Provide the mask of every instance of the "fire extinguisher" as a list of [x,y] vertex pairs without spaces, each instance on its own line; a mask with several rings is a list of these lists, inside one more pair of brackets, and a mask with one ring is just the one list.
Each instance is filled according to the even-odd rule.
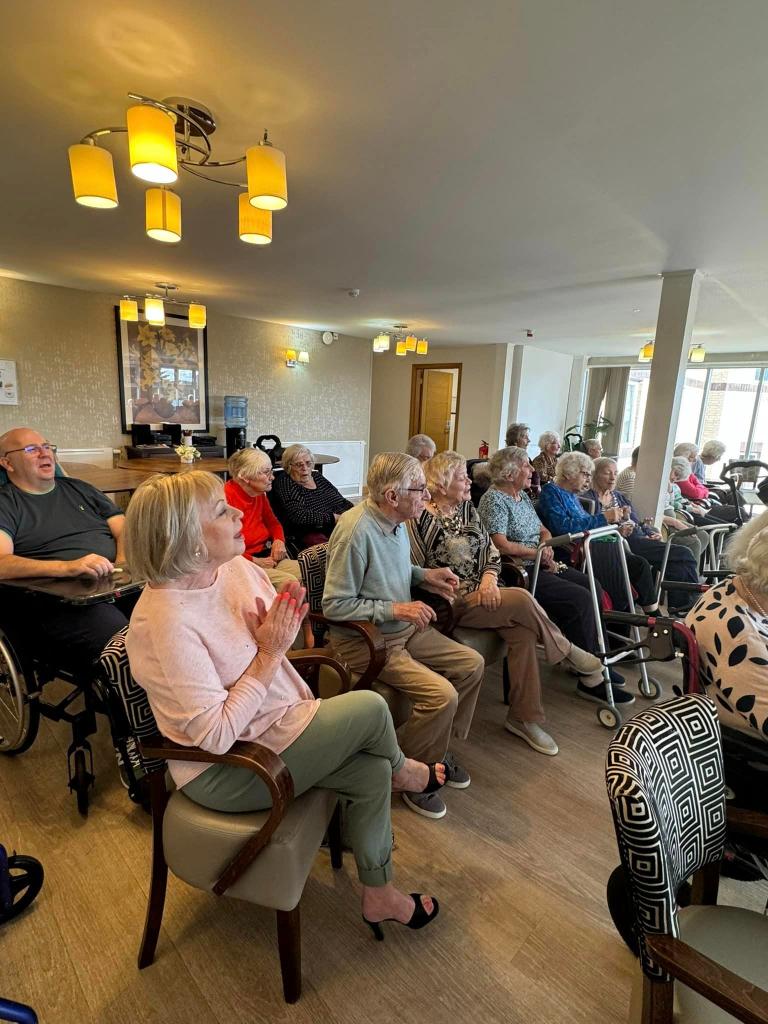
[[479,447],[478,456],[481,459],[487,459],[489,454],[489,446],[487,441],[482,440]]

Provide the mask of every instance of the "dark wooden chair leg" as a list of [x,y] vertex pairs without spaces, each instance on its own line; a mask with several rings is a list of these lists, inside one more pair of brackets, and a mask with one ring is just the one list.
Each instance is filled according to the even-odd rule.
[[655,981],[643,975],[643,1000],[641,1020],[641,1024],[672,1024],[673,1018],[673,982]]
[[342,823],[341,803],[337,803],[336,807],[328,827],[328,836],[331,864],[334,869],[339,871],[343,866]]
[[721,861],[706,865],[693,876],[692,883],[691,902],[696,905],[717,905]]
[[164,813],[168,798],[163,771],[155,771],[150,778],[153,824],[152,859],[150,889],[144,930],[138,958],[138,966],[140,970],[153,963],[162,920],[167,886],[168,868],[164,855],[162,830]]
[[506,655],[503,660],[503,675],[502,679],[504,704],[509,705],[510,685],[508,661]]
[[277,923],[278,943],[284,995],[285,1001],[290,1004],[297,1002],[301,994],[301,949],[300,904],[293,909],[289,911],[277,911]]

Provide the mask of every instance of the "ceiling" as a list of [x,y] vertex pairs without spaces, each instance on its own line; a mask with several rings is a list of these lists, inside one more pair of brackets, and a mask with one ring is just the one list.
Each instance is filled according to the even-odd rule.
[[[4,151],[0,169],[0,274],[114,294],[144,291],[162,279],[228,313],[368,337],[398,321],[440,344],[524,342],[531,328],[536,346],[597,356],[630,353],[653,333],[663,271],[699,267],[705,274],[694,333],[713,352],[768,350],[768,133],[766,129],[768,5],[762,0],[643,0],[385,0],[302,0],[166,0],[72,0],[65,4],[30,0],[4,7],[0,75]],[[289,206],[274,217],[274,243],[266,247],[245,246],[236,236],[236,191],[181,175],[184,239],[175,248],[149,240],[143,232],[143,185],[128,171],[125,136],[111,136],[121,206],[112,212],[83,209],[72,200],[66,147],[97,127],[123,123],[128,92],[196,97],[217,114],[214,157],[227,159],[257,141],[265,125],[288,160]]]

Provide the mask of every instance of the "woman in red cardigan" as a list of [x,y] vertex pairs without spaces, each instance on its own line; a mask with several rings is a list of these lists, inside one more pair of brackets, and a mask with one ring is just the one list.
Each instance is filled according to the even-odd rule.
[[274,586],[278,587],[288,580],[301,578],[298,563],[287,558],[283,528],[273,512],[266,493],[271,489],[274,476],[270,459],[266,453],[254,448],[244,448],[233,454],[228,461],[228,471],[230,478],[224,485],[225,498],[229,505],[243,512],[242,527],[245,544],[244,558],[264,568]]

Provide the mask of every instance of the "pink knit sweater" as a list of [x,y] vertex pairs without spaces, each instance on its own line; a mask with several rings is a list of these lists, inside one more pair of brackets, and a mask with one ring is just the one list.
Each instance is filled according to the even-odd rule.
[[[257,741],[279,754],[301,734],[316,713],[319,703],[285,657],[268,687],[246,671],[258,650],[246,620],[246,613],[255,611],[260,621],[276,596],[264,570],[238,557],[221,567],[212,586],[199,590],[145,588],[131,616],[126,646],[133,677],[145,690],[161,733],[178,744],[198,746],[214,753],[226,753],[237,740]],[[172,760],[168,765],[177,787],[184,786],[209,766]]]

